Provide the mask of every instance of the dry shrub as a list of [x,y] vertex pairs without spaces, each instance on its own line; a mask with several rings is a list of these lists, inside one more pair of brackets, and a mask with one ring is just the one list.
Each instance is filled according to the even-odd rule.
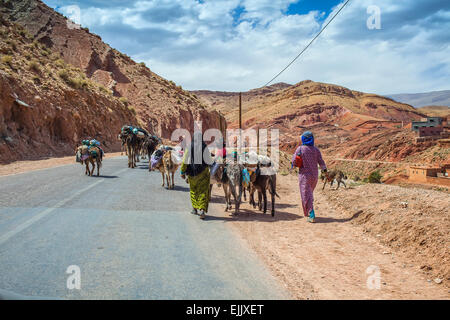
[[13,60],[12,56],[8,55],[3,55],[1,59],[1,62],[6,65],[12,66],[12,60]]
[[29,64],[29,70],[34,71],[32,72],[40,73],[41,71],[41,69],[39,64],[36,60],[32,60]]
[[136,114],[137,113],[135,108],[131,106],[129,106],[128,108],[135,116]]
[[119,100],[120,102],[127,106],[128,106],[128,102],[129,103],[127,98],[125,97],[120,97]]

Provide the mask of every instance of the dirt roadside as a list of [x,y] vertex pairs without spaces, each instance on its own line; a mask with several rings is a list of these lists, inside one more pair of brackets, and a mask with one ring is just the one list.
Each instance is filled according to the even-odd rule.
[[[67,156],[69,157],[53,158],[39,160],[19,161],[4,165],[0,165],[0,176],[4,176],[18,174],[26,172],[40,170],[55,167],[66,165],[70,164],[75,163],[75,156]],[[120,151],[115,153],[105,153],[105,159],[119,156],[121,155]]]
[[[448,194],[428,190],[430,200],[436,200],[435,204],[427,206],[430,215],[423,215],[417,223],[428,243],[429,250],[419,250],[412,239],[421,235],[410,234],[402,238],[401,234],[405,231],[400,226],[396,227],[398,215],[394,215],[386,221],[375,220],[370,223],[363,223],[374,214],[373,210],[389,210],[390,206],[399,206],[399,199],[390,199],[386,196],[400,194],[400,198],[409,201],[409,213],[421,212],[425,208],[414,207],[417,201],[410,199],[421,193],[420,189],[413,194],[409,194],[410,190],[394,186],[376,185],[366,185],[348,189],[330,190],[328,186],[324,192],[319,185],[315,192],[317,223],[313,224],[307,223],[300,213],[301,207],[296,177],[288,175],[278,177],[278,189],[281,199],[277,199],[277,210],[275,218],[252,209],[246,202],[242,206],[242,214],[237,218],[231,218],[224,210],[222,190],[215,187],[212,200],[225,221],[231,224],[237,235],[259,255],[274,275],[287,289],[294,299],[450,299],[448,272],[449,221],[441,205],[449,205]],[[375,275],[374,270],[380,270],[380,289],[368,289],[367,281],[371,275]],[[389,246],[389,232],[399,238]],[[413,219],[410,231],[417,229]],[[432,249],[438,244],[442,246],[439,251]],[[442,279],[432,272],[438,273],[448,278]],[[435,258],[427,261],[433,253]],[[438,209],[443,214],[436,216]],[[409,215],[402,218],[410,220]],[[428,237],[424,235],[430,230]],[[416,239],[419,243],[424,240]]]

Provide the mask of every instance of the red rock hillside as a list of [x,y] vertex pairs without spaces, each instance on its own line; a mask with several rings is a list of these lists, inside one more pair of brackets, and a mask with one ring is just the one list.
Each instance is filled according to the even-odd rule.
[[107,152],[120,150],[120,144],[116,135],[124,122],[137,124],[137,120],[133,112],[99,85],[89,79],[83,71],[65,63],[56,52],[34,40],[32,36],[21,26],[6,20],[2,16],[0,22],[0,163],[7,163],[12,161],[74,154],[75,147],[82,139],[95,137],[100,141]]
[[194,96],[171,81],[166,80],[154,73],[143,64],[138,64],[127,56],[119,52],[103,42],[99,36],[92,34],[86,29],[68,29],[67,24],[67,19],[38,0],[19,0],[10,2],[8,6],[3,5],[2,11],[15,21],[25,27],[34,40],[43,44],[54,52],[59,53],[65,62],[78,68],[85,72],[88,78],[102,86],[114,96],[118,98],[132,110],[136,111],[137,117],[144,127],[150,131],[160,135],[168,139],[175,128],[183,128],[192,129],[194,120],[202,119],[204,128],[218,128],[226,126],[224,120],[216,110],[209,110]]

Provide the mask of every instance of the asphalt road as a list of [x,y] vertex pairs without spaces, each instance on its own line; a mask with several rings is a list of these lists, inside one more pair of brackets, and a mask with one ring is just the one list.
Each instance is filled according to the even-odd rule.
[[[177,176],[175,190],[167,190],[161,187],[161,177],[159,172],[148,173],[148,162],[141,162],[137,169],[128,169],[126,157],[106,159],[100,177],[86,177],[82,166],[75,164],[10,176],[0,177],[0,289],[23,295],[67,299],[284,299],[289,297],[254,254],[241,242],[220,215],[211,210],[209,218],[204,221],[189,213],[190,206],[188,185]],[[80,289],[68,289],[68,266],[79,266]]]

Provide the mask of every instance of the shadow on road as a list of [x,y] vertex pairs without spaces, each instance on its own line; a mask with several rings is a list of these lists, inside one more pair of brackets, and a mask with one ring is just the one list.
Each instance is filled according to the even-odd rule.
[[175,184],[174,189],[170,190],[172,191],[187,192],[191,191],[190,190],[189,187],[179,186],[180,185],[176,185]]
[[225,204],[225,198],[223,197],[216,196],[212,196],[210,200],[210,203],[212,203]]
[[315,222],[318,223],[344,223],[352,220],[358,217],[363,211],[364,210],[359,210],[350,217],[348,218],[340,218],[322,217],[316,217]]
[[[250,222],[254,221],[265,222],[288,221],[298,220],[302,218],[302,216],[294,214],[287,212],[276,210],[274,218],[270,215],[270,210],[265,214],[255,209],[256,210],[242,209],[241,207],[239,215],[235,216],[222,217],[218,216],[208,216],[204,221],[212,220],[210,221],[216,220],[220,220],[225,222],[240,221],[246,221]],[[229,213],[234,212],[233,209]]]
[[114,176],[102,175],[98,176],[94,175],[94,176],[91,177],[94,178],[101,178],[110,179],[114,179],[119,178],[118,176]]
[[276,203],[276,208],[284,209],[285,208],[290,208],[297,207],[297,205],[295,204],[280,203]]

